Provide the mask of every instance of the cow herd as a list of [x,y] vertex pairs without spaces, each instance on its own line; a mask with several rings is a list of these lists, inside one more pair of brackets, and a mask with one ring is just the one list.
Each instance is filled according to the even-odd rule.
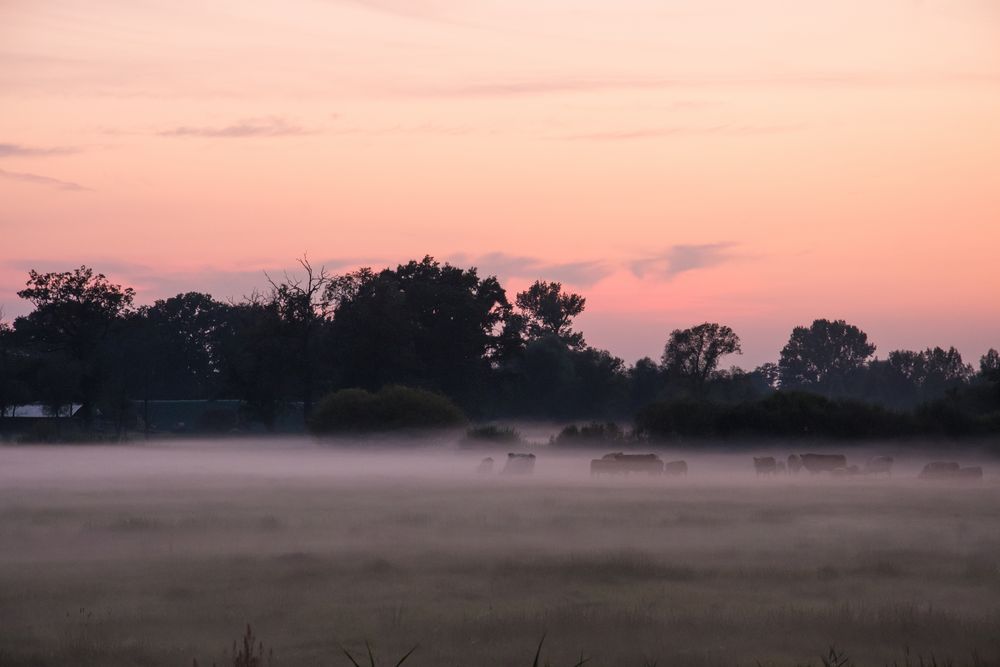
[[[877,456],[869,458],[863,466],[848,464],[846,455],[838,454],[790,454],[785,462],[770,456],[762,457],[753,457],[754,470],[758,477],[784,473],[789,475],[796,474],[803,470],[813,474],[826,473],[836,476],[854,476],[859,475],[881,477],[891,477],[894,458],[886,456]],[[984,470],[979,466],[962,467],[958,462],[935,461],[925,465],[917,478],[927,480],[982,480]]]
[[[504,474],[513,474],[518,475],[533,474],[536,458],[533,453],[509,453],[504,467],[501,472]],[[491,457],[486,457],[478,464],[477,471],[480,474],[491,474],[494,469],[494,459]]]
[[[814,475],[824,473],[835,476],[891,477],[894,459],[887,456],[875,456],[868,459],[863,466],[848,464],[847,456],[840,454],[792,454],[783,460],[771,456],[753,457],[753,467],[758,478],[780,475],[796,475],[803,471]],[[657,454],[627,454],[623,452],[612,452],[590,462],[590,476],[638,474],[684,476],[688,474],[688,462],[681,460],[664,462]],[[963,467],[957,462],[934,461],[925,465],[917,478],[925,480],[952,480],[973,481],[983,479],[983,469],[978,466]],[[528,475],[534,472],[536,457],[533,453],[509,453],[500,474],[515,475]],[[477,472],[481,474],[493,474],[495,462],[492,457],[486,457],[477,465]]]

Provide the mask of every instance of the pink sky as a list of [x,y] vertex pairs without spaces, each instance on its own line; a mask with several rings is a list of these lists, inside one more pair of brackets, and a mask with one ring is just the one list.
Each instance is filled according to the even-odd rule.
[[263,284],[262,271],[291,267],[302,253],[335,269],[392,264],[429,254],[500,275],[513,290],[536,278],[557,279],[588,297],[588,310],[578,323],[590,342],[626,358],[658,356],[670,330],[709,320],[731,324],[744,340],[743,366],[775,359],[791,328],[818,317],[845,318],[867,330],[883,355],[891,349],[956,344],[970,362],[1000,343],[1000,6],[995,0],[356,0],[189,2],[146,0],[7,0],[0,5],[0,301],[8,318],[26,311],[15,295],[30,268],[62,271],[85,263],[137,288],[142,302],[194,289],[235,297]]

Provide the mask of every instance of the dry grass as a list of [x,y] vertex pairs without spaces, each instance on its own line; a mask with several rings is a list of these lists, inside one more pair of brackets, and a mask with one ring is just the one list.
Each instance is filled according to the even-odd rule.
[[[472,472],[466,480],[288,478],[278,474],[0,484],[0,665],[192,665],[228,665],[241,655],[245,665],[350,665],[340,646],[360,663],[368,661],[365,640],[373,640],[372,657],[409,656],[404,667],[463,665],[530,665],[539,635],[547,633],[539,664],[637,665],[820,665],[832,645],[855,666],[986,665],[1000,657],[1000,490],[994,480],[972,488],[893,482],[829,482],[807,479],[729,484],[691,480],[672,483],[478,479]],[[229,648],[229,638],[249,621],[268,649],[250,634]]]

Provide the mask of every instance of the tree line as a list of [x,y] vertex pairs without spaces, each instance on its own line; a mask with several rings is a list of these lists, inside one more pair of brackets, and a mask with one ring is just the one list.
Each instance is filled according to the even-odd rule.
[[974,369],[955,349],[896,350],[881,358],[863,330],[841,320],[820,319],[793,330],[777,361],[748,370],[721,364],[726,357],[742,353],[740,337],[728,326],[709,322],[670,332],[659,360],[644,358],[629,366],[609,352],[589,345],[573,323],[586,307],[585,297],[566,291],[560,283],[538,280],[511,300],[496,278],[427,257],[377,271],[367,268],[336,275],[301,258],[298,272],[277,277],[265,274],[265,288],[237,300],[221,301],[206,293],[191,292],[139,306],[132,288],[116,284],[86,265],[67,272],[31,273],[18,296],[33,305],[32,312],[0,325],[0,415],[9,416],[17,405],[41,403],[55,414],[62,407],[78,403],[84,425],[99,419],[125,427],[142,401],[178,399],[239,399],[246,418],[271,429],[290,404],[298,405],[307,420],[320,396],[348,387],[375,391],[392,384],[430,390],[448,397],[474,420],[509,417],[562,419],[630,417],[649,404],[747,405],[778,393],[806,392],[831,400],[847,399],[902,412],[947,401],[967,411],[1000,411],[1000,354],[991,349]]

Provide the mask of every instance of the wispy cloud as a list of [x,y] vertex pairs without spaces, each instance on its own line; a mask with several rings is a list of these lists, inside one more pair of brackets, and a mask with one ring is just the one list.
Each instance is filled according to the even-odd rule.
[[474,256],[459,254],[449,258],[453,263],[477,266],[485,274],[496,274],[500,279],[519,278],[554,280],[584,286],[592,285],[614,272],[615,268],[614,264],[598,260],[590,260],[571,262],[549,262],[535,257],[515,255],[499,252],[493,252],[482,255]]
[[54,147],[44,148],[28,146],[14,143],[0,143],[0,157],[30,157],[60,155],[70,154],[79,152],[79,148],[69,147]]
[[246,119],[230,125],[222,126],[181,126],[158,132],[158,136],[171,137],[241,138],[286,136],[311,134],[313,131],[292,123],[282,117],[273,116],[269,117]]
[[660,254],[632,261],[630,268],[637,277],[657,276],[670,279],[682,273],[715,266],[738,259],[731,251],[737,244],[730,242],[708,244],[676,245]]
[[410,85],[395,90],[396,94],[433,97],[460,97],[523,96],[568,93],[588,93],[621,90],[727,87],[757,87],[761,86],[810,88],[819,87],[914,87],[959,84],[975,84],[992,85],[1000,82],[1000,72],[945,72],[920,75],[873,71],[849,71],[845,72],[808,72],[769,76],[678,78],[661,77],[639,78],[629,76],[526,78],[486,81],[464,81]]
[[605,131],[562,135],[554,138],[565,140],[578,141],[622,141],[672,137],[721,135],[719,136],[746,136],[787,133],[801,129],[802,125],[779,125],[763,126],[723,124],[711,126],[682,126]]
[[434,2],[426,0],[339,0],[342,2],[379,12],[395,15],[407,18],[430,19],[436,19],[440,18],[439,12]]
[[68,191],[91,191],[91,189],[74,182],[67,181],[36,174],[17,172],[13,172],[0,169],[0,178],[51,187],[61,190]]

